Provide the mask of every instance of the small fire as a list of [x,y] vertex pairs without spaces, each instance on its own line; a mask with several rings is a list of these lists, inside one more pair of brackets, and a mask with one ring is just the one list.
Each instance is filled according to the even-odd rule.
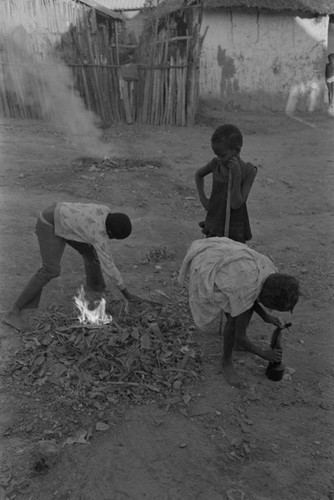
[[80,312],[80,314],[78,317],[79,323],[87,325],[87,324],[98,325],[109,324],[112,320],[112,316],[105,313],[105,309],[106,305],[106,301],[103,297],[100,301],[99,300],[94,310],[89,308],[89,301],[85,297],[84,287],[82,285],[78,292],[78,296],[74,296],[74,301],[76,305]]

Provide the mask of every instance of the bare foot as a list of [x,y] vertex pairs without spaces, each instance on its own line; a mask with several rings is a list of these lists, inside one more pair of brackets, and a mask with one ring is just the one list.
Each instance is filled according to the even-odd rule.
[[241,380],[235,371],[232,362],[226,363],[223,359],[222,364],[222,371],[225,378],[228,383],[233,386],[238,388],[242,388],[243,384]]
[[21,315],[22,314],[11,312],[13,311],[7,311],[9,312],[5,313],[2,319],[3,323],[4,323],[20,331],[25,329],[26,328],[26,324],[23,319]]

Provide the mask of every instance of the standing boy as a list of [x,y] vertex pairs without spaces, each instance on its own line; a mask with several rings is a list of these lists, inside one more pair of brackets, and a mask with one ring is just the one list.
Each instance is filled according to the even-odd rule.
[[[257,172],[257,166],[241,161],[240,154],[243,143],[243,138],[239,129],[235,125],[227,124],[216,129],[211,138],[211,147],[216,157],[207,164],[196,171],[195,179],[200,201],[207,212],[203,231],[207,237],[222,236],[228,236],[225,233],[226,211],[230,211],[228,238],[244,243],[252,238],[246,202]],[[204,186],[204,177],[212,173],[212,189],[210,198],[206,197]],[[229,175],[232,176],[230,199],[230,209],[227,206],[229,187]]]
[[27,309],[38,308],[43,288],[51,280],[60,275],[60,264],[66,243],[80,253],[83,258],[86,276],[86,286],[88,291],[95,291],[102,292],[106,287],[101,268],[111,278],[127,300],[138,300],[136,296],[129,293],[123,281],[122,277],[113,260],[110,245],[110,239],[125,239],[131,234],[132,228],[131,222],[128,216],[122,213],[112,213],[108,207],[103,205],[78,203],[68,203],[60,202],[45,209],[38,218],[36,225],[36,230],[42,262],[42,266],[32,278],[16,301],[11,310],[4,315],[3,322],[19,330],[23,330],[25,326],[23,312]]

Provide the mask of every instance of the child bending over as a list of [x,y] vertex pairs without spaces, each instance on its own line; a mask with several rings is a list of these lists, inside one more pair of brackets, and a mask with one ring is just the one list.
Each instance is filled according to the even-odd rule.
[[246,334],[248,326],[254,312],[258,314],[264,322],[282,327],[283,323],[280,319],[266,312],[263,306],[271,310],[292,312],[299,299],[299,283],[293,276],[279,273],[270,259],[243,244],[224,237],[213,237],[213,238],[197,240],[192,243],[183,262],[180,272],[179,280],[182,284],[189,275],[189,302],[195,324],[202,330],[208,328],[212,322],[219,320],[223,311],[227,318],[223,332],[224,350],[222,360],[222,369],[227,382],[240,388],[241,381],[234,368],[233,361],[233,351],[236,343],[244,349],[266,360],[281,362],[282,349],[262,349],[251,341]]
[[60,202],[49,207],[42,211],[38,217],[35,230],[38,240],[42,265],[26,286],[12,307],[3,317],[3,322],[19,330],[24,330],[26,326],[26,321],[23,315],[25,310],[38,308],[43,289],[49,282],[60,274],[60,264],[66,245],[70,246],[82,255],[86,276],[86,292],[103,292],[106,287],[102,271],[108,275],[126,299],[130,301],[140,300],[137,296],[129,292],[125,285],[122,277],[113,260],[112,251],[110,240],[119,240],[127,238],[132,233],[132,225],[128,215],[121,213],[112,213],[108,206],[93,204]]

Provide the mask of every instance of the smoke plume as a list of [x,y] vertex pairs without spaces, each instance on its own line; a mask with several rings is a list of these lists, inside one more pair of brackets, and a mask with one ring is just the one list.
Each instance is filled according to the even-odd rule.
[[29,108],[40,116],[51,121],[55,129],[64,133],[83,154],[100,157],[109,156],[111,147],[100,141],[101,131],[99,127],[100,119],[96,114],[86,108],[84,101],[74,87],[71,69],[58,58],[53,55],[50,50],[39,54],[33,45],[34,41],[23,26],[19,25],[14,27],[2,35],[2,39],[0,56],[5,61],[2,65],[2,79],[0,74],[0,90],[8,94],[8,85],[15,96],[17,103]]

